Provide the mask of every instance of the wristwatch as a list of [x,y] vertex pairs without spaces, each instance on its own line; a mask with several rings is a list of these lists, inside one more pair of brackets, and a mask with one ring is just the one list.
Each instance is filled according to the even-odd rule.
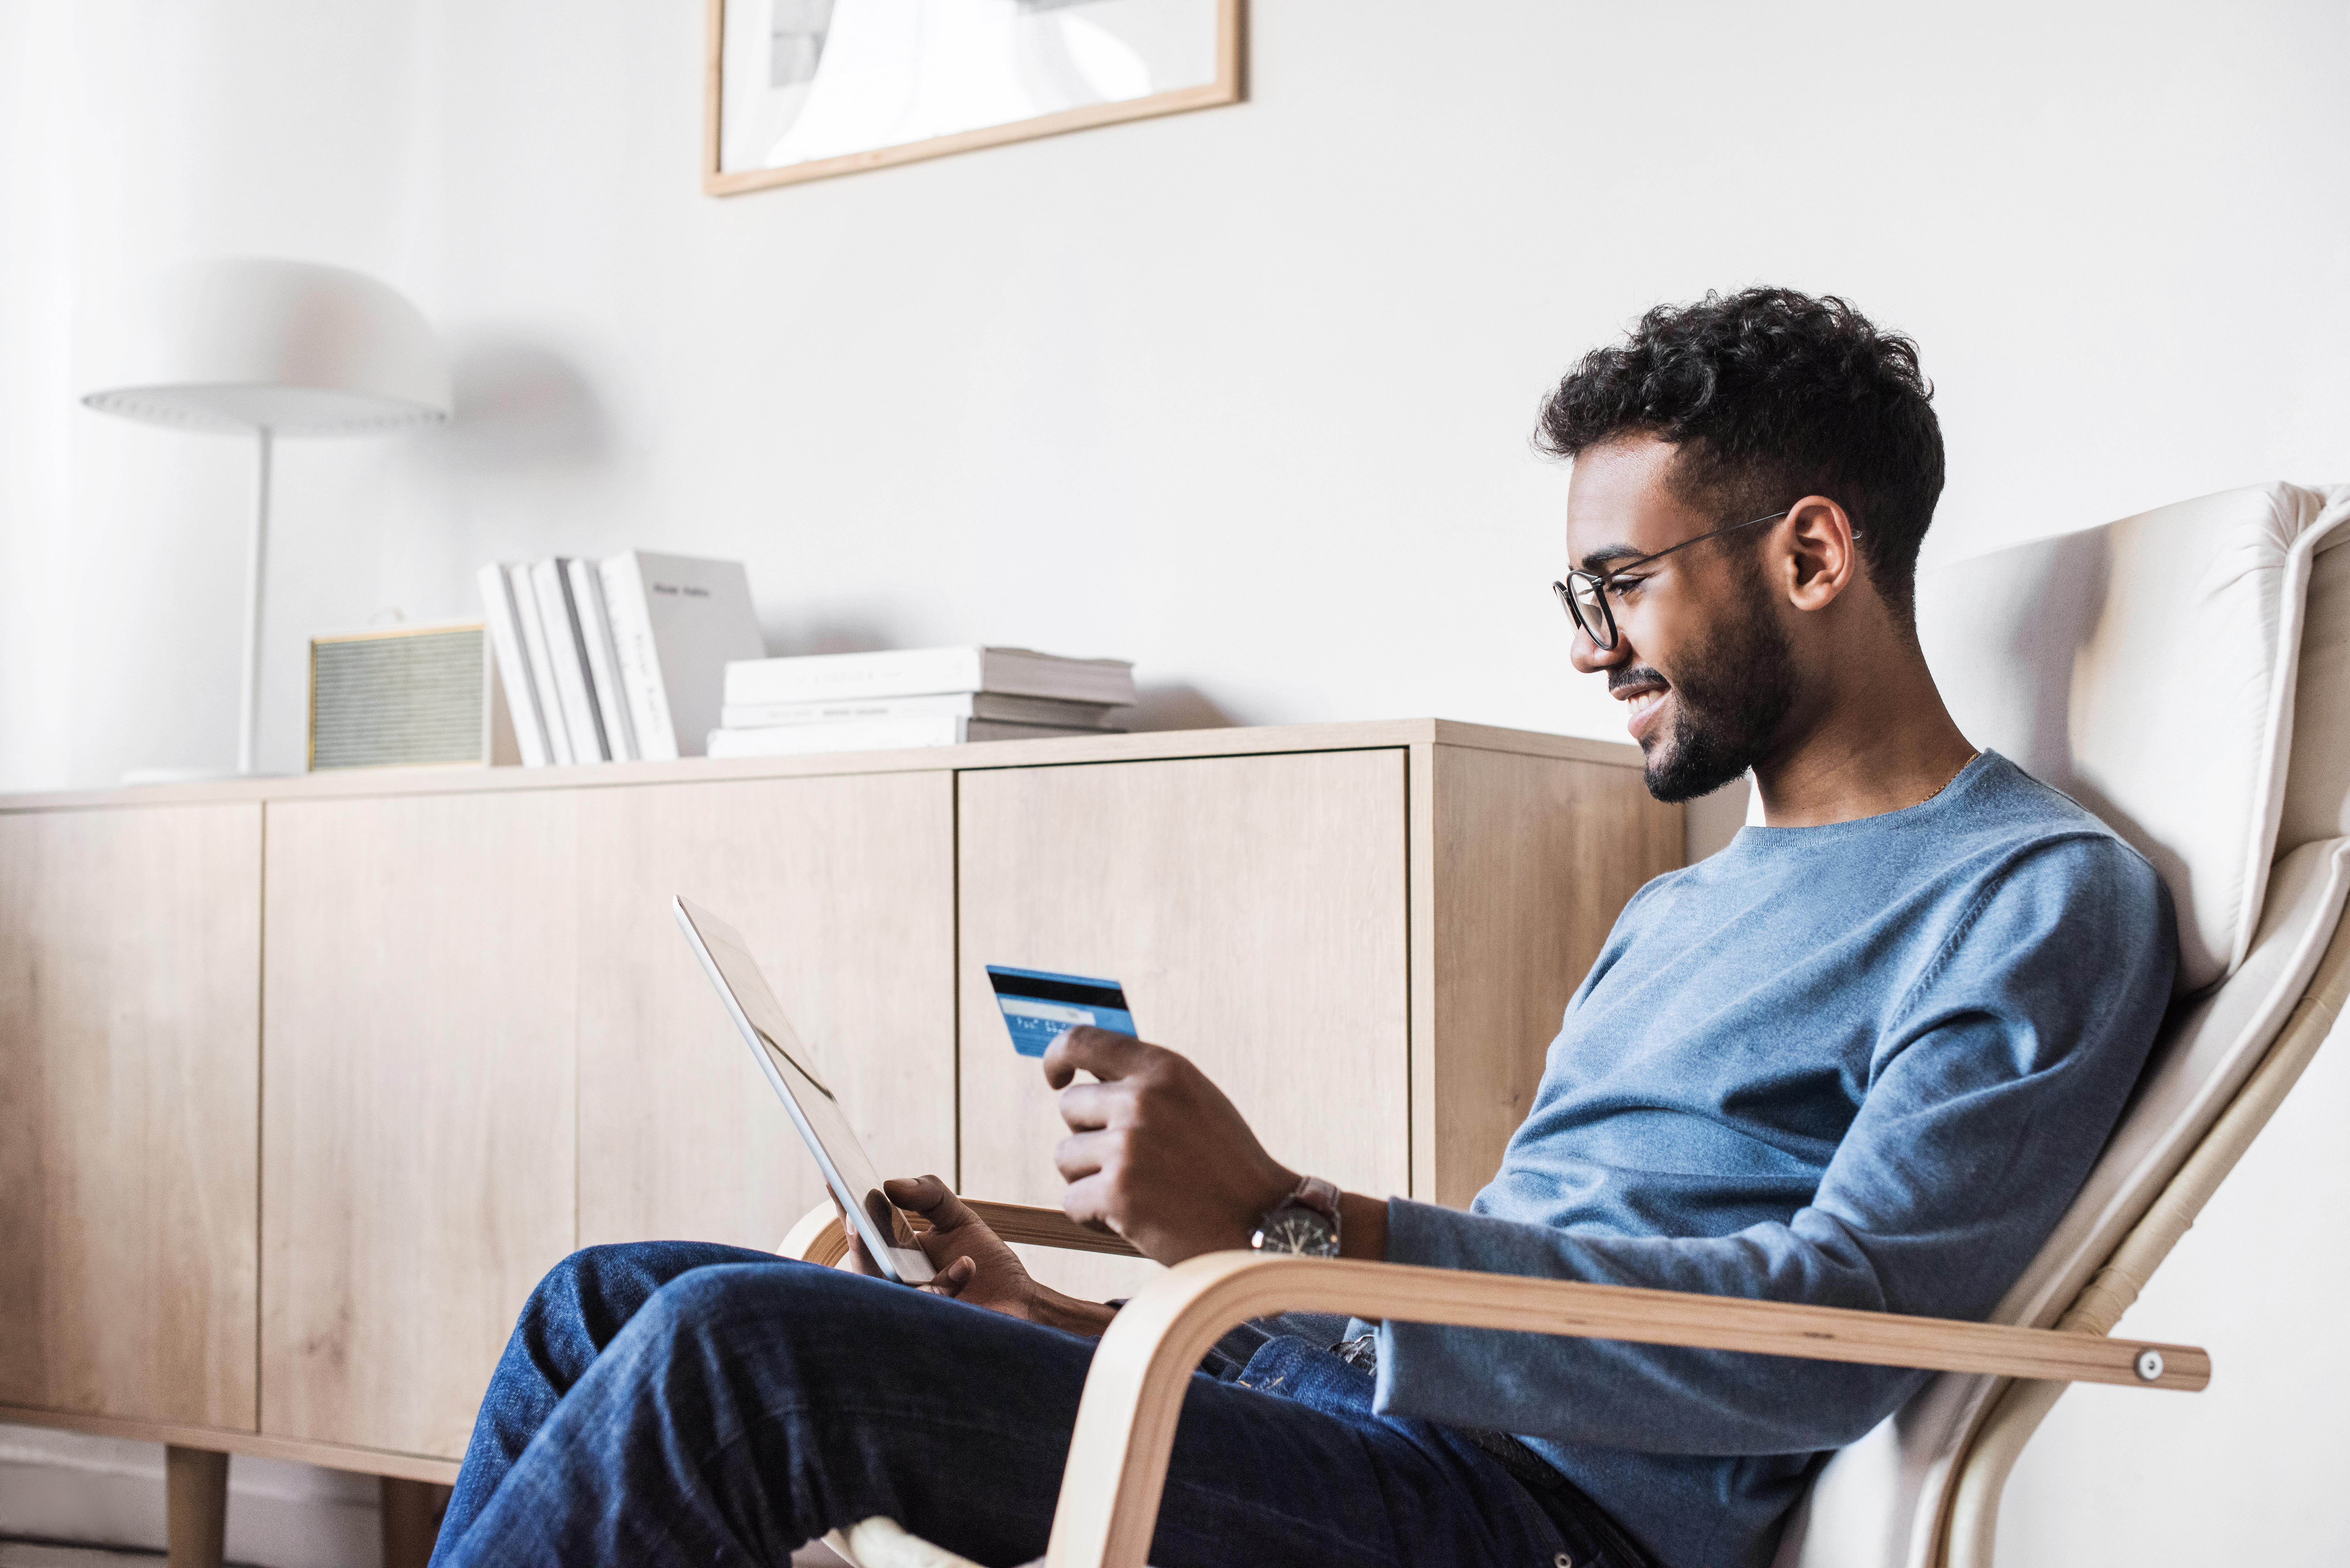
[[1339,1189],[1326,1179],[1310,1176],[1302,1179],[1295,1190],[1278,1205],[1262,1216],[1250,1243],[1254,1250],[1269,1254],[1336,1259],[1340,1253]]

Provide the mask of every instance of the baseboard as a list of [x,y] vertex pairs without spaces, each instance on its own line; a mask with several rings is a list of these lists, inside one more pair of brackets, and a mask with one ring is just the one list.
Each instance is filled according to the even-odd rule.
[[[56,1429],[0,1425],[0,1534],[154,1552],[165,1545],[163,1449],[160,1444]],[[289,1461],[239,1456],[231,1459],[226,1553],[231,1560],[274,1568],[380,1568],[380,1526],[375,1479]]]

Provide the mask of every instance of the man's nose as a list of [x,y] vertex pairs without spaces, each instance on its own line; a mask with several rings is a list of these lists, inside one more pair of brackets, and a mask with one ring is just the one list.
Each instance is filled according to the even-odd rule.
[[1574,630],[1571,656],[1572,666],[1580,673],[1592,674],[1625,664],[1632,658],[1628,643],[1618,627],[1615,647],[1603,650],[1578,623]]

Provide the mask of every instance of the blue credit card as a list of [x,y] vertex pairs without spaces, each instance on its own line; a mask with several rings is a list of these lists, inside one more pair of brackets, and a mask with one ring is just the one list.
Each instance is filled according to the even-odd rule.
[[989,964],[985,967],[1015,1050],[1024,1056],[1041,1057],[1055,1038],[1073,1026],[1088,1025],[1129,1035],[1137,1033],[1121,985],[1116,981]]

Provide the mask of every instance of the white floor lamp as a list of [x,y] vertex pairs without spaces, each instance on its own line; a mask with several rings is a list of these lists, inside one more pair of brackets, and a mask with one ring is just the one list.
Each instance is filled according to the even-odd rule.
[[385,433],[444,421],[451,411],[450,378],[439,343],[421,313],[386,286],[348,269],[286,261],[229,260],[194,264],[163,275],[147,302],[143,320],[123,324],[116,364],[81,400],[94,410],[192,431],[248,434],[256,437],[258,472],[251,536],[238,749],[238,773],[256,772],[257,720],[274,441],[280,436],[336,436]]

